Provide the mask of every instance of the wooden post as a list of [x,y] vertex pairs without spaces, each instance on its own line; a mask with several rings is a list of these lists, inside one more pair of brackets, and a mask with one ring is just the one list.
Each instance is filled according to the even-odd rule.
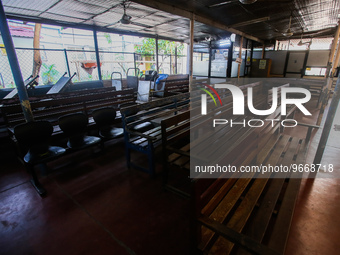
[[194,32],[194,17],[195,17],[193,13],[192,12],[192,16],[190,20],[190,43],[189,60],[189,91],[193,90],[192,89],[193,77],[193,56]]
[[338,47],[336,56],[334,61],[332,65],[332,69],[331,76],[333,79],[335,71],[339,63],[340,53],[340,44],[338,44]]
[[[40,40],[41,28],[41,24],[37,23],[35,25],[34,33],[33,46],[34,50],[33,59],[33,65],[32,76],[35,77],[38,75],[39,75],[42,62],[41,56],[39,48],[40,48]],[[35,79],[38,83],[39,80],[39,77]]]
[[263,44],[262,53],[261,59],[264,59],[265,55],[265,44]]
[[335,34],[334,37],[332,45],[331,50],[329,57],[329,61],[327,62],[332,63],[333,63],[335,53],[338,43],[340,31],[340,23],[338,23],[338,26]]
[[[242,61],[242,55],[243,39],[243,35],[240,40],[239,56],[239,57]],[[240,74],[241,64],[240,62],[238,65],[238,73],[237,77],[240,78]],[[264,53],[262,53],[262,56],[264,56]]]

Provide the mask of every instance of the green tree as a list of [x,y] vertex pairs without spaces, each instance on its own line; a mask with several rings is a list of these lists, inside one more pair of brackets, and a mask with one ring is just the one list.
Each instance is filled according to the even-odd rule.
[[[177,55],[181,55],[183,54],[184,44],[173,41],[163,40],[158,40],[158,47],[159,53],[166,55],[172,54],[174,55],[175,53],[176,47],[177,45]],[[135,45],[134,48],[136,53],[143,55],[148,55],[155,54],[156,52],[156,40],[153,38],[144,38],[141,44],[139,45]]]
[[[177,46],[177,57],[178,59],[179,55],[183,55],[184,45],[183,43],[179,43],[174,41],[162,40],[158,40],[158,51],[162,58],[163,63],[165,59],[171,55],[175,55],[176,49]],[[143,56],[151,55],[155,55],[156,53],[156,40],[153,38],[144,38],[141,44],[137,44],[134,46],[135,52],[135,53],[140,54]],[[162,63],[160,63],[158,68],[160,69],[162,65]]]

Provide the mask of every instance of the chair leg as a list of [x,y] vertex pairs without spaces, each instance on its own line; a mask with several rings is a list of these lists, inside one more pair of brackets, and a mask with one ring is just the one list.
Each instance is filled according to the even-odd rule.
[[155,169],[154,152],[152,144],[150,147],[149,145],[148,158],[148,162],[151,178],[154,178],[155,176]]
[[33,165],[26,165],[27,169],[29,173],[32,177],[32,179],[30,181],[33,186],[39,194],[40,196],[44,196],[46,193],[46,191],[39,181],[35,171]]
[[131,153],[129,148],[124,149],[126,150],[126,156],[127,168],[131,169],[129,168],[131,168],[131,157],[130,153]]
[[102,138],[100,144],[100,148],[101,152],[105,153],[105,149],[104,138]]

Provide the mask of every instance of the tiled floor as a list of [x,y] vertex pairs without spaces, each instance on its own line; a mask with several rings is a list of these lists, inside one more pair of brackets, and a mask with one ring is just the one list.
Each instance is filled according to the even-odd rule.
[[73,155],[69,158],[61,159],[53,165],[61,165],[63,161],[74,160],[77,155],[77,163],[62,167],[59,171],[41,179],[43,184],[48,191],[48,195],[42,198],[34,191],[22,166],[14,157],[6,156],[8,163],[2,164],[1,170],[0,217],[0,254],[170,254],[189,254],[189,201],[168,192],[163,192],[159,178],[151,179],[148,175],[134,170],[128,171],[125,166],[123,145],[122,140],[113,146],[109,147],[105,155],[92,157],[88,154]]
[[[50,254],[118,254],[173,255],[190,254],[190,234],[189,230],[190,208],[189,201],[171,193],[162,191],[160,176],[151,180],[148,175],[134,170],[126,170],[122,139],[110,145],[104,155],[94,156],[86,152],[72,155],[62,158],[49,167],[59,167],[59,170],[41,179],[48,192],[46,198],[41,198],[34,190],[28,180],[29,178],[22,165],[18,162],[9,148],[2,146],[1,154],[0,187],[0,254]],[[320,178],[327,175],[320,173],[317,179],[303,181],[287,247],[286,254],[310,254],[335,255],[340,253],[340,220],[338,216],[340,209],[340,179],[332,178]],[[340,165],[339,148],[327,147],[324,160]],[[310,156],[311,160],[317,144],[316,140],[321,131],[317,132],[312,143]],[[304,121],[312,123],[316,119],[315,115]],[[65,161],[74,163],[62,166]],[[303,136],[301,132],[296,130],[297,134]],[[158,164],[158,173],[161,170]]]

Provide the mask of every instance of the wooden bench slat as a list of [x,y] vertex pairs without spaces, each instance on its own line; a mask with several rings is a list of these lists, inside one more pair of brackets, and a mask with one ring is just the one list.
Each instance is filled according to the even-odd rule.
[[[211,214],[209,217],[210,218],[218,222],[222,223],[226,218],[240,197],[245,189],[246,189],[251,180],[250,178],[254,175],[254,173],[250,173],[246,175],[249,178],[244,178],[238,179],[226,196]],[[215,235],[215,233],[208,229],[204,227],[202,227],[202,241],[200,245],[200,250],[205,250],[208,245]]]
[[[260,179],[255,179],[251,187],[233,215],[231,219],[228,222],[227,227],[235,230],[241,232],[252,212],[259,198],[267,183],[268,179],[262,178]],[[230,252],[234,245],[233,243],[220,236],[214,244],[214,246],[210,249],[209,254],[220,254],[224,253],[227,254]]]
[[287,241],[294,210],[295,205],[299,191],[301,182],[302,173],[300,173],[300,176],[296,176],[296,178],[290,180],[280,209],[274,229],[271,236],[270,241],[268,246],[273,249],[283,254],[285,246]]
[[280,255],[280,254],[273,250],[255,241],[247,236],[237,232],[215,221],[210,219],[207,217],[202,216],[198,220],[202,225],[207,227],[211,229],[220,235],[232,241],[237,243],[243,247],[244,248],[257,254],[276,255]]
[[[283,178],[275,178],[269,183],[269,187],[267,191],[253,220],[247,232],[247,235],[257,241],[261,242],[266,230],[268,225],[275,206],[280,194],[283,185],[285,181],[285,177],[289,174],[286,173],[279,176]],[[283,164],[286,164],[285,158],[291,159],[294,155],[296,149],[299,143],[299,138],[293,138],[290,147],[293,148],[286,152]]]

